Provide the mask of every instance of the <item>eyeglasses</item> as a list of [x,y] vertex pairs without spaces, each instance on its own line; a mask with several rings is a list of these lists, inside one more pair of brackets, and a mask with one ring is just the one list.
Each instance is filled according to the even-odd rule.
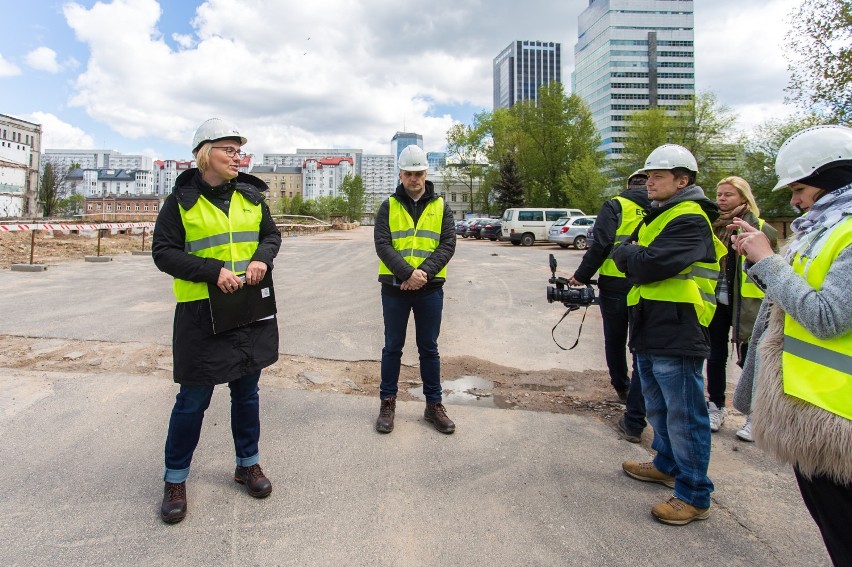
[[227,146],[212,146],[213,149],[217,149],[221,150],[230,158],[237,156],[241,159],[244,159],[248,154],[235,148]]

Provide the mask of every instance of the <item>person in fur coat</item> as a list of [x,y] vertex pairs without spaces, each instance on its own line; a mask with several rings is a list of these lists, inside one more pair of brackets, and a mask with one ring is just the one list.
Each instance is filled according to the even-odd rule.
[[774,254],[765,235],[739,218],[730,226],[740,232],[733,237],[735,247],[752,265],[746,270],[766,294],[754,326],[751,344],[734,397],[734,408],[751,415],[752,433],[756,444],[781,461],[792,464],[803,500],[819,529],[834,566],[852,566],[852,361],[852,303],[849,299],[849,283],[852,278],[852,129],[841,126],[816,126],[793,135],[780,148],[775,165],[780,180],[774,189],[788,187],[792,192],[791,204],[806,213],[791,224],[794,233],[783,256]]

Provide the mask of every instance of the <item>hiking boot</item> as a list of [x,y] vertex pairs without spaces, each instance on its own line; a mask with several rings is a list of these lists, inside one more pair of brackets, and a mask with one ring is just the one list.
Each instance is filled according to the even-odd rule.
[[173,483],[165,482],[163,500],[161,506],[161,519],[165,522],[171,524],[180,522],[185,518],[187,511],[186,487],[185,482],[179,483]]
[[234,479],[237,483],[245,485],[249,494],[255,498],[265,498],[271,493],[272,489],[271,481],[265,476],[258,463],[248,467],[237,466],[234,473]]
[[446,409],[441,402],[433,403],[427,403],[423,418],[434,425],[435,429],[442,433],[451,434],[455,431],[455,423],[447,416]]
[[662,484],[670,488],[674,488],[675,484],[675,478],[665,474],[657,470],[652,462],[641,463],[637,461],[625,461],[622,465],[624,472],[629,476],[638,480]]
[[711,432],[718,432],[725,420],[725,407],[720,408],[712,401],[708,403],[708,410],[710,421],[710,426]]
[[632,443],[640,443],[641,439],[641,431],[638,433],[630,433],[627,429],[624,416],[622,416],[617,423],[617,428],[622,438]]
[[380,412],[375,425],[376,432],[384,433],[390,433],[394,427],[395,405],[396,397],[390,397],[381,400]]
[[751,425],[750,416],[746,416],[746,421],[743,427],[736,432],[736,437],[741,440],[747,442],[754,442],[754,440],[751,431]]
[[710,517],[710,508],[697,508],[673,496],[666,501],[657,505],[652,508],[652,515],[660,522],[671,525],[684,525],[696,520],[703,520]]

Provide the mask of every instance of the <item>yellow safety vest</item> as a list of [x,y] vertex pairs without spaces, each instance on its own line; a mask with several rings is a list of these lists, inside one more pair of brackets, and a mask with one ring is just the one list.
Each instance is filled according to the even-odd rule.
[[[439,245],[444,213],[444,203],[441,197],[436,198],[429,202],[421,214],[416,227],[412,217],[398,199],[391,197],[389,201],[389,227],[391,232],[393,248],[399,252],[409,265],[415,268],[419,267]],[[380,260],[379,265],[379,275],[393,275],[392,271]],[[447,269],[445,265],[434,277],[446,278]]]
[[[255,205],[236,191],[233,194],[227,215],[220,209],[201,196],[193,207],[187,210],[180,206],[180,214],[186,234],[185,252],[203,258],[214,258],[225,262],[225,267],[236,274],[244,274],[259,243],[259,229],[262,217],[261,205]],[[207,282],[193,282],[175,278],[173,286],[174,293],[178,302],[186,302],[209,298]]]
[[620,224],[617,228],[614,240],[613,245],[606,260],[603,263],[599,271],[600,275],[625,278],[625,274],[619,270],[612,259],[613,253],[618,245],[622,243],[630,237],[645,215],[644,208],[631,200],[621,196],[617,196],[612,199],[621,204]]
[[[830,339],[818,339],[788,315],[785,315],[783,353],[782,357],[784,390],[786,394],[796,397],[847,419],[852,419],[852,332]],[[807,281],[818,292],[836,257],[852,243],[852,218],[847,218],[822,237],[824,241],[817,255],[811,259],[797,255],[793,258],[792,269]]]
[[653,219],[650,223],[641,226],[638,233],[638,244],[644,247],[650,246],[653,241],[664,229],[667,224],[677,217],[688,214],[701,216],[707,223],[713,238],[716,258],[714,262],[696,262],[687,267],[678,274],[665,280],[633,286],[628,294],[627,301],[629,307],[638,304],[640,298],[656,301],[693,304],[700,324],[705,327],[709,325],[716,308],[715,290],[720,269],[719,260],[726,252],[725,246],[713,233],[711,224],[706,214],[695,201],[683,201]]
[[[741,275],[740,288],[740,293],[742,297],[761,299],[765,296],[764,292],[756,285],[752,279],[743,268],[744,258],[743,256],[739,256],[738,260],[739,264],[739,270]],[[762,230],[765,222],[763,219],[758,218],[758,230]]]

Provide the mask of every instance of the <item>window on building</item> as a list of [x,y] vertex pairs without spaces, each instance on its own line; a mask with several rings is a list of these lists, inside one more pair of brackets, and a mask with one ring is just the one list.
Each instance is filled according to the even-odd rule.
[[107,212],[111,212],[112,210],[112,206],[111,204],[107,204],[106,206],[106,210]]
[[135,209],[134,210],[138,212],[140,210],[140,206],[137,202],[135,205]]
[[87,211],[92,211],[93,208],[91,203],[87,204]]
[[125,210],[126,212],[130,212],[131,208],[130,204],[126,204],[125,206]]
[[147,212],[148,212],[149,208],[149,205],[146,203],[144,206],[144,211]]
[[451,202],[456,202],[457,200],[457,195],[456,193],[452,193],[451,192],[450,197]]
[[468,195],[467,193],[463,193],[462,196],[462,202],[467,203],[468,201]]

